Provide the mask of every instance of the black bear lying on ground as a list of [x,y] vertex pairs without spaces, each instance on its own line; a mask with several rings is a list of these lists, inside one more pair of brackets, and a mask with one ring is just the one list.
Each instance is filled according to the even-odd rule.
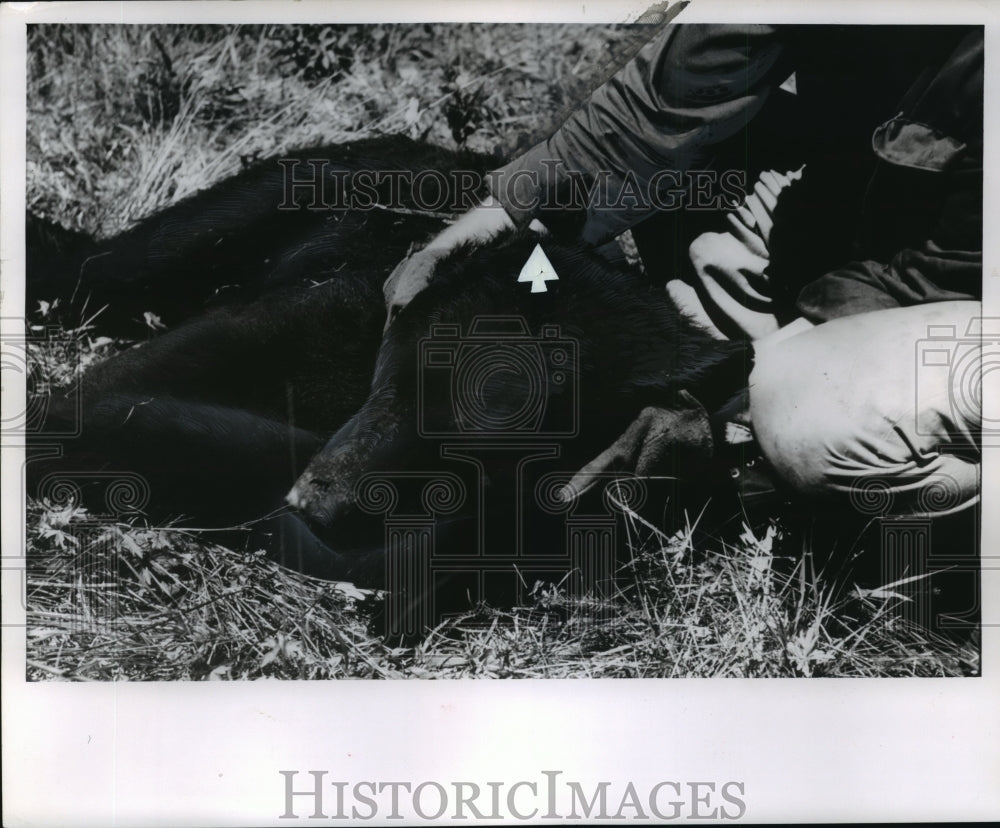
[[[420,598],[431,592],[436,613],[480,599],[508,602],[535,579],[559,580],[575,570],[579,589],[592,588],[613,571],[621,504],[641,509],[641,486],[609,480],[570,500],[560,496],[575,471],[614,443],[624,472],[678,478],[648,499],[649,517],[669,531],[684,521],[684,506],[700,509],[710,494],[720,519],[746,519],[713,455],[720,419],[709,419],[744,387],[749,368],[744,344],[713,340],[679,313],[663,290],[623,264],[577,246],[517,233],[445,261],[431,286],[395,319],[384,339],[383,281],[409,250],[442,228],[443,216],[423,209],[408,190],[380,191],[364,210],[317,204],[308,171],[339,187],[361,172],[463,171],[478,177],[496,161],[391,137],[297,153],[267,161],[148,218],[115,238],[99,242],[28,216],[28,312],[42,302],[70,328],[88,319],[97,333],[134,339],[148,337],[153,313],[168,330],[87,370],[79,388],[53,395],[31,446],[26,478],[32,495],[73,490],[95,511],[117,511],[108,485],[118,475],[143,482],[143,512],[152,520],[178,519],[190,526],[230,528],[211,537],[236,548],[262,548],[287,565],[322,577],[348,579]],[[539,244],[559,278],[536,293],[517,276]],[[841,560],[861,531],[838,513],[822,531]],[[431,617],[401,607],[396,632],[417,633]],[[433,187],[446,178],[428,177],[423,200],[466,207]]]
[[[28,481],[36,495],[53,481],[115,470],[141,475],[151,494],[145,511],[152,519],[183,517],[195,526],[240,527],[231,543],[263,546],[286,563],[314,574],[381,584],[392,516],[419,514],[430,475],[457,485],[462,502],[430,514],[438,553],[462,552],[450,572],[491,569],[552,572],[566,554],[566,513],[552,493],[646,412],[650,427],[641,439],[642,465],[689,479],[688,492],[704,493],[712,441],[707,416],[741,388],[747,368],[742,344],[714,341],[679,313],[665,294],[634,271],[580,248],[521,233],[457,255],[443,265],[434,283],[395,320],[383,342],[383,280],[410,248],[442,227],[441,215],[423,213],[413,198],[385,209],[316,209],[300,168],[289,192],[288,159],[311,160],[328,180],[360,171],[486,170],[492,159],[448,152],[389,137],[274,158],[154,215],[118,237],[97,243],[28,217],[28,307],[58,299],[63,319],[89,319],[99,332],[134,337],[147,332],[146,312],[160,318],[169,330],[92,368],[83,377],[79,398],[51,401],[45,432],[79,417],[79,434],[64,441],[62,456],[29,462]],[[539,241],[559,278],[537,294],[517,276]],[[396,487],[392,509],[368,502],[374,473]],[[80,490],[101,509],[101,484]],[[430,349],[449,358],[451,364],[433,364]]]

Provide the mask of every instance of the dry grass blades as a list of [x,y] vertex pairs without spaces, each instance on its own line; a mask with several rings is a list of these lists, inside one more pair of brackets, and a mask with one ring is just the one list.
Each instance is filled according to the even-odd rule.
[[[486,607],[449,619],[416,644],[392,645],[379,635],[381,596],[346,585],[318,581],[276,566],[254,552],[236,552],[213,544],[211,534],[147,525],[139,514],[126,523],[87,513],[70,501],[29,503],[26,523],[28,677],[37,680],[130,680],[522,677],[825,676],[959,675],[977,671],[977,652],[902,622],[893,591],[865,593],[815,570],[809,548],[789,550],[779,526],[694,547],[690,529],[669,537],[631,515],[629,560],[624,562],[614,594],[572,601],[560,584],[526,584],[533,600],[503,611]],[[28,144],[28,208],[43,217],[101,236],[113,235],[144,216],[238,171],[250,160],[293,148],[392,133],[504,155],[523,149],[555,127],[579,100],[639,47],[649,32],[633,27],[458,25],[370,26],[45,26],[29,29]],[[32,350],[32,382],[38,395],[69,383],[90,364],[129,344],[96,337],[83,319],[80,330],[66,332],[69,350],[40,345]],[[41,331],[48,307],[28,308],[29,323]]]

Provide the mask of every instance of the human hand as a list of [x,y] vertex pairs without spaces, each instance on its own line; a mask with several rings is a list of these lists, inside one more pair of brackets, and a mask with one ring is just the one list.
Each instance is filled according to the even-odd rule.
[[436,248],[426,248],[410,254],[398,264],[384,283],[383,288],[387,311],[385,327],[389,326],[399,312],[420,292],[429,284],[439,263],[447,252]]
[[506,231],[514,229],[514,223],[500,203],[490,196],[481,204],[466,213],[432,240],[425,248],[408,256],[393,271],[384,284],[383,289],[387,307],[386,328],[406,305],[429,284],[439,264],[455,250],[464,245],[485,244]]
[[567,502],[581,495],[599,480],[613,474],[648,476],[665,468],[669,460],[681,468],[689,463],[704,464],[710,460],[713,452],[713,444],[708,414],[698,401],[686,391],[679,391],[676,406],[669,409],[657,407],[645,407],[624,433],[609,447],[575,474],[563,489],[562,496]]
[[749,250],[759,256],[766,257],[773,223],[773,215],[780,194],[792,181],[801,179],[803,168],[785,174],[771,170],[762,172],[751,193],[737,210],[727,215],[731,230],[741,242],[745,244]]

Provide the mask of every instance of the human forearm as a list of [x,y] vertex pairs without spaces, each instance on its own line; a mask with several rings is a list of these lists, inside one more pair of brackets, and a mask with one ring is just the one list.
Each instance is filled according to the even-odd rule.
[[[578,232],[587,242],[600,243],[636,223],[658,205],[649,201],[635,204],[623,197],[629,181],[638,182],[643,193],[653,196],[658,174],[687,171],[707,163],[715,145],[739,131],[756,115],[770,93],[791,70],[784,62],[783,31],[770,26],[718,26],[687,25],[665,27],[638,55],[576,111],[552,136],[496,172],[491,180],[491,190],[518,224],[537,218],[550,227],[554,213],[564,222],[566,213],[576,211]],[[601,203],[595,204],[580,199],[581,183],[584,191],[597,185],[600,189]],[[661,186],[674,187],[674,178],[663,177]]]
[[461,245],[489,241],[505,232],[515,228],[515,224],[502,205],[490,194],[481,204],[465,213],[430,241],[423,249],[427,251],[436,251],[447,252]]

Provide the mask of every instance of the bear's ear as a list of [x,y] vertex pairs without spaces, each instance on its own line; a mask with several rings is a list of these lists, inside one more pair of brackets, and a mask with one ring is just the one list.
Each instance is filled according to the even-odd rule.
[[686,388],[708,411],[714,411],[745,386],[753,366],[754,353],[752,343],[747,340],[720,340],[712,337],[679,314],[666,314],[658,323],[658,329],[635,347],[621,354],[620,363],[629,366],[620,379],[628,391],[651,393],[650,399],[666,407],[673,407],[675,393]]
[[690,344],[691,352],[678,357],[677,387],[689,390],[705,409],[712,413],[724,405],[747,386],[749,376],[754,364],[754,352],[752,343],[747,340],[703,340]]
[[713,444],[710,420],[704,407],[686,391],[682,390],[676,394],[676,404],[670,408],[646,407],[620,437],[607,449],[576,473],[565,488],[565,496],[569,499],[577,497],[608,473],[620,473],[641,476],[652,475],[668,466],[675,469],[689,466],[704,467],[712,458]]

